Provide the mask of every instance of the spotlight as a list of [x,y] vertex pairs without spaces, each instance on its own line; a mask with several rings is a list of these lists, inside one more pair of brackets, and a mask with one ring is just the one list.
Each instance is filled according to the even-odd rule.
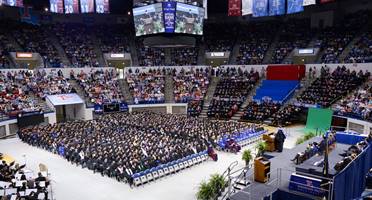
[[45,12],[48,12],[50,10],[46,7],[44,8]]

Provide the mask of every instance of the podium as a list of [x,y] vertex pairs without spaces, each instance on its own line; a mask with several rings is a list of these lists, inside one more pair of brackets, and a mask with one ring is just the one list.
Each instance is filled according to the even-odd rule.
[[255,181],[263,183],[266,183],[269,179],[270,168],[271,162],[267,159],[263,157],[259,157],[254,160],[254,175]]
[[263,136],[263,140],[266,142],[267,146],[266,150],[272,152],[276,150],[275,147],[275,134],[273,133],[267,133],[269,134],[264,134]]

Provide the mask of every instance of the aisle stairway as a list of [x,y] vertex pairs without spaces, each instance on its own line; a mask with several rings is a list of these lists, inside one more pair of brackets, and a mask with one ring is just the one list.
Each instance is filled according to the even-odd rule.
[[212,77],[210,84],[207,91],[206,95],[204,99],[204,103],[203,108],[199,116],[203,118],[207,118],[208,117],[207,114],[210,103],[213,98],[214,93],[217,85],[220,79],[219,77]]
[[277,31],[276,35],[275,36],[275,37],[271,43],[271,44],[266,52],[266,53],[264,57],[263,62],[264,64],[271,63],[273,55],[279,40],[280,31]]
[[119,85],[121,89],[121,91],[124,97],[124,99],[127,103],[128,104],[133,104],[133,97],[131,93],[130,94],[129,86],[125,79],[118,79]]
[[99,63],[100,66],[102,67],[106,67],[107,65],[100,47],[100,43],[98,37],[93,33],[91,34],[92,38],[92,41],[94,49],[95,54],[97,55],[97,59]]
[[165,78],[165,94],[164,92],[165,99],[165,103],[174,103],[174,94],[173,79],[172,75],[166,75]]
[[78,83],[76,82],[78,81],[74,80],[71,79],[69,80],[68,81],[74,89],[75,89],[77,94],[83,99],[86,104],[87,107],[93,107],[94,105],[94,104],[90,102],[89,98],[85,95],[85,93]]
[[205,65],[205,53],[206,47],[204,42],[200,41],[199,43],[197,62],[198,65]]
[[229,60],[229,64],[236,64],[236,61],[239,54],[240,46],[240,40],[236,40],[238,41],[234,42],[234,45],[230,54]]
[[66,66],[70,67],[71,65],[71,63],[66,54],[66,53],[60,43],[55,34],[51,33],[49,33],[49,37],[52,44],[56,49],[60,58],[61,58],[62,63]]
[[240,120],[243,115],[245,111],[245,110],[249,104],[252,100],[254,95],[255,95],[257,90],[262,84],[262,81],[265,79],[260,79],[258,83],[255,86],[249,93],[245,100],[237,112],[233,115],[231,119],[234,120]]
[[362,34],[358,34],[347,46],[343,51],[338,58],[338,59],[340,62],[340,63],[344,62],[345,58],[349,55],[350,52],[353,48],[355,44],[359,41],[360,41],[360,40],[362,36]]

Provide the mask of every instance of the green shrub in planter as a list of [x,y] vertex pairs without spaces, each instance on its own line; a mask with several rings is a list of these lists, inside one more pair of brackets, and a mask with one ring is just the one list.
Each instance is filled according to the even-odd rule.
[[258,151],[257,155],[255,156],[258,157],[259,157],[263,155],[266,150],[267,146],[266,142],[262,141],[261,140],[258,144],[257,142],[256,148]]
[[204,181],[200,184],[199,189],[197,193],[197,200],[211,200],[214,196],[214,191],[210,184]]
[[242,160],[244,160],[247,167],[248,167],[250,162],[252,159],[252,155],[250,150],[248,149],[246,150],[244,150],[242,156]]
[[223,176],[218,174],[213,174],[210,179],[209,184],[212,187],[213,191],[213,195],[214,197],[219,196],[225,187],[226,185],[226,181],[225,181]]
[[302,144],[304,142],[304,138],[302,137],[298,138],[296,141],[296,145]]

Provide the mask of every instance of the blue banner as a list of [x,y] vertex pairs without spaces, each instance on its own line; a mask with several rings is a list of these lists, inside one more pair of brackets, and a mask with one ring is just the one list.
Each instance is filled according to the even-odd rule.
[[165,32],[168,33],[174,33],[175,29],[175,25],[176,11],[176,2],[163,2],[163,8],[164,22]]
[[304,10],[303,5],[303,0],[288,0],[287,3],[287,14],[289,14],[301,12]]
[[268,16],[268,0],[255,0],[253,3],[253,17],[259,17]]
[[285,14],[285,0],[269,0],[269,14],[270,16],[281,15]]

